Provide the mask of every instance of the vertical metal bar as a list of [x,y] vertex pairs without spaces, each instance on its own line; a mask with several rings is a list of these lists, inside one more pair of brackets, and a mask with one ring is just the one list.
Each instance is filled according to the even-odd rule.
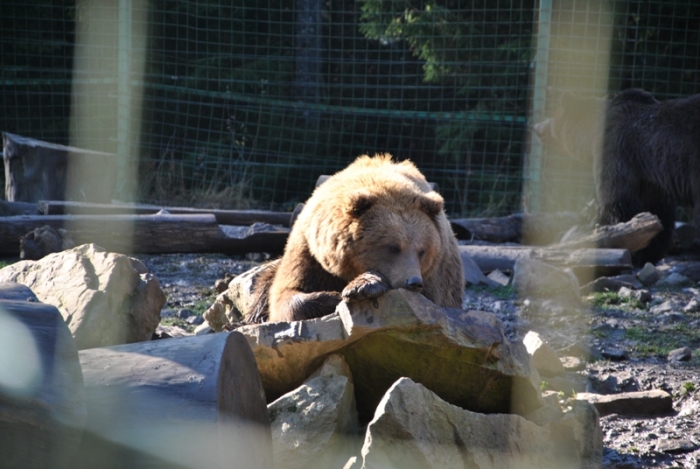
[[131,70],[132,0],[119,0],[118,37],[118,108],[117,141],[118,168],[116,194],[121,198],[125,198],[126,178],[131,157],[131,136],[130,127],[132,106],[131,91]]
[[[537,29],[537,49],[535,57],[535,71],[532,110],[531,118],[533,123],[541,121],[545,117],[546,95],[546,90],[548,74],[552,12],[552,0],[540,0]],[[541,208],[541,179],[543,147],[532,131],[530,137],[530,152],[528,162],[528,207],[531,212],[538,212]]]

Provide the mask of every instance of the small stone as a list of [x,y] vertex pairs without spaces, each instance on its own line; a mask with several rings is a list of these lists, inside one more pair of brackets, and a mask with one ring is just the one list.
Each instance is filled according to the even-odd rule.
[[694,299],[690,300],[688,304],[683,308],[683,311],[687,313],[693,313],[700,312],[700,301],[694,298]]
[[217,279],[214,286],[217,293],[222,293],[227,290],[229,282],[225,279]]
[[496,269],[486,277],[502,286],[507,286],[510,282],[511,278],[500,270]]
[[683,347],[681,348],[675,349],[669,352],[667,359],[673,362],[690,361],[692,357],[692,350],[688,347]]
[[654,265],[648,262],[644,266],[637,274],[637,278],[642,284],[646,286],[650,286],[656,283],[660,279],[660,275],[658,271]]
[[177,310],[177,314],[178,318],[182,319],[186,319],[193,315],[192,311],[188,309],[185,308]]
[[628,351],[625,349],[614,347],[608,347],[601,350],[602,357],[615,361],[620,361],[628,359]]
[[193,316],[189,316],[186,320],[187,323],[193,325],[199,325],[203,323],[204,323],[204,319],[202,316],[192,315]]
[[630,288],[624,287],[618,291],[619,296],[623,298],[631,298],[636,300],[642,303],[646,304],[650,302],[652,298],[651,293],[647,290],[643,289],[639,290],[634,290]]
[[668,439],[660,440],[656,448],[658,451],[666,453],[684,453],[691,452],[698,448],[698,446],[690,440],[682,438],[683,439]]
[[669,300],[657,305],[649,309],[652,314],[661,314],[680,309],[679,305],[673,301]]
[[160,317],[162,318],[166,318],[171,317],[176,315],[177,313],[175,310],[166,308],[166,309],[161,310]]
[[580,371],[584,370],[586,366],[586,362],[580,358],[571,356],[565,356],[560,358],[561,363],[566,371]]
[[204,321],[194,329],[194,335],[204,335],[217,332],[209,325],[209,324]]
[[687,277],[681,274],[674,272],[663,278],[656,283],[656,286],[661,287],[675,287],[688,286],[694,283]]
[[529,331],[523,339],[523,343],[531,357],[533,363],[541,375],[549,377],[558,375],[564,372],[564,368],[555,351],[543,340],[539,334],[533,331]]

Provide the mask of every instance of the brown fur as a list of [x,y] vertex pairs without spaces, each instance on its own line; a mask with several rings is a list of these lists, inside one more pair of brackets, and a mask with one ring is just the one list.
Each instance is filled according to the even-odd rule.
[[413,164],[407,161],[394,163],[389,155],[378,155],[373,158],[362,156],[342,171],[333,176],[315,190],[296,220],[280,262],[260,284],[259,299],[254,316],[260,319],[269,314],[269,321],[291,321],[323,316],[332,312],[341,300],[354,301],[377,297],[392,288],[405,288],[420,292],[442,307],[461,308],[464,286],[463,271],[455,237],[443,209],[443,199],[431,189],[424,177]]

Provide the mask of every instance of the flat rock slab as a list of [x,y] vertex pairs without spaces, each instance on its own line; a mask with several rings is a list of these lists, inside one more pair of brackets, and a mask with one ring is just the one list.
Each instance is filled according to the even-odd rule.
[[667,392],[660,390],[652,390],[648,391],[630,392],[609,395],[605,395],[589,393],[578,393],[575,399],[587,401],[595,406],[601,416],[613,414],[624,415],[666,415],[673,412],[672,401],[672,396]]
[[299,386],[322,362],[330,353],[341,353],[350,366],[355,382],[358,410],[362,423],[370,420],[378,403],[388,388],[401,377],[408,377],[424,385],[450,403],[478,412],[495,413],[524,413],[541,405],[538,374],[531,367],[524,345],[511,343],[505,338],[500,322],[490,313],[440,308],[419,294],[399,289],[389,292],[376,300],[349,304],[341,303],[335,313],[319,319],[287,323],[269,323],[237,329],[247,336],[255,355],[269,402]]

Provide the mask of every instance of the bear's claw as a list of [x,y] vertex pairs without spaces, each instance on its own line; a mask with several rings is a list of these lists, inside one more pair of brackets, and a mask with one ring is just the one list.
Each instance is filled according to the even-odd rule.
[[391,288],[388,282],[381,273],[374,271],[368,271],[358,276],[347,285],[342,292],[342,299],[348,302],[354,302],[363,300],[376,298],[384,294]]

